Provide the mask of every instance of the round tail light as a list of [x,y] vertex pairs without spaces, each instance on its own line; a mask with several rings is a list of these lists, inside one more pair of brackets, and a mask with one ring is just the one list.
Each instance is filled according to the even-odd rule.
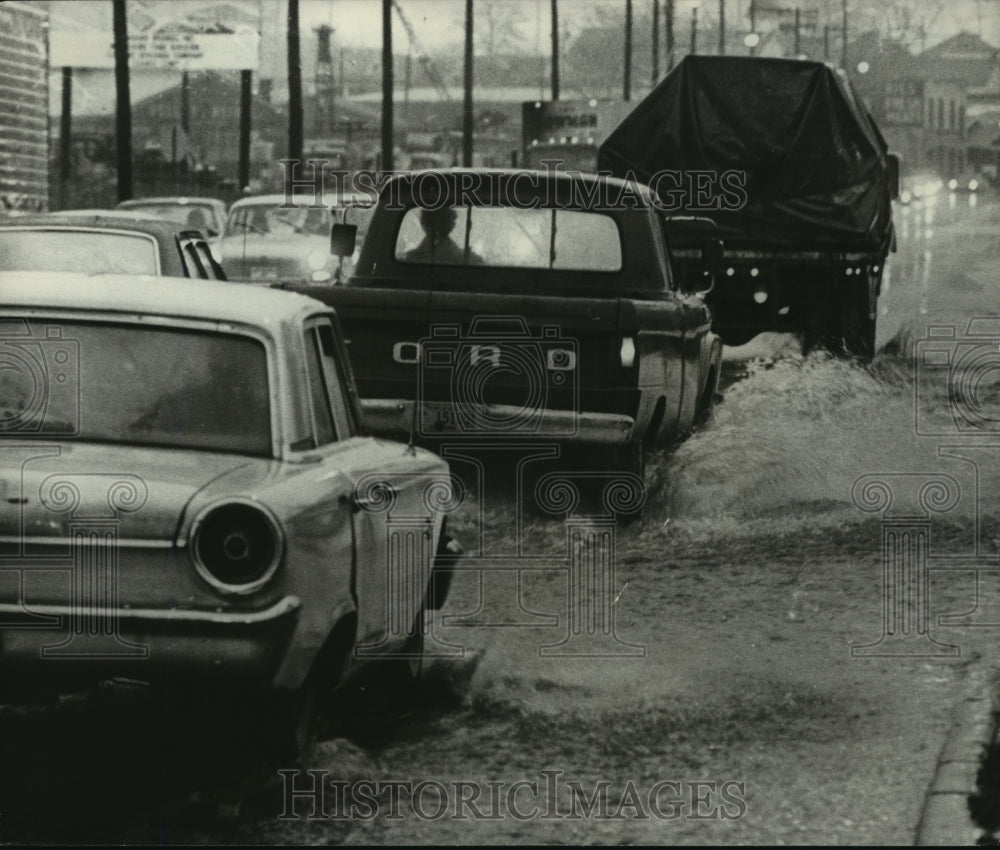
[[276,520],[260,506],[243,503],[229,503],[208,510],[199,517],[194,526],[191,545],[194,562],[199,574],[216,589],[229,593],[250,593],[262,587],[274,574],[280,564],[282,553],[282,538]]

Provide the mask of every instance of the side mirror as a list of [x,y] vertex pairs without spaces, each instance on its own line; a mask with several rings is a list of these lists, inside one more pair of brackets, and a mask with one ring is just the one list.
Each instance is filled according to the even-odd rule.
[[898,200],[900,193],[900,161],[898,155],[891,153],[887,155],[887,178],[889,194],[891,200]]
[[714,275],[720,270],[723,264],[724,252],[724,242],[720,239],[711,239],[702,244],[702,264],[705,270]]
[[357,226],[350,224],[338,224],[333,225],[331,232],[331,237],[330,252],[332,256],[341,257],[349,257],[354,254],[357,234]]

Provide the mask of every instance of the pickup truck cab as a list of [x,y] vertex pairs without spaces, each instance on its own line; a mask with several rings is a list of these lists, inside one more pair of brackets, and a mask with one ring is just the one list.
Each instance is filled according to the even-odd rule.
[[[377,434],[413,437],[432,444],[480,439],[549,441],[586,450],[588,462],[641,475],[647,446],[684,434],[710,406],[718,383],[721,343],[711,329],[711,314],[699,295],[678,291],[670,266],[668,222],[654,209],[647,187],[590,174],[460,169],[393,176],[382,188],[354,273],[344,286],[302,289],[335,307],[345,330],[367,426]],[[342,228],[334,228],[334,243],[351,250]]]

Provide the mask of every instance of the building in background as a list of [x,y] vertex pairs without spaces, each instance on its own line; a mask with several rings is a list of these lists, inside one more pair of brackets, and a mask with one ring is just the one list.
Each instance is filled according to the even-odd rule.
[[48,184],[49,138],[48,111],[48,16],[40,7],[14,2],[0,4],[0,105],[0,211],[45,211],[49,205]]

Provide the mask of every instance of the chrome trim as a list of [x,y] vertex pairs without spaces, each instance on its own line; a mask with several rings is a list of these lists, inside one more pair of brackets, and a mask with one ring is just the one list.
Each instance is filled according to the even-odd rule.
[[[575,443],[605,445],[627,445],[632,439],[636,423],[633,417],[621,414],[543,409],[538,430],[542,433],[537,439],[558,443]],[[406,436],[412,430],[414,401],[398,399],[362,399],[362,412],[368,429],[377,434],[391,433]],[[496,415],[517,415],[523,409],[513,405],[489,404],[484,407]],[[536,438],[534,431],[512,431],[503,434],[503,438],[524,439]],[[443,432],[442,437],[464,436],[460,433]],[[424,433],[422,437],[433,438],[436,434]],[[476,436],[476,432],[469,432],[468,436]]]
[[[20,543],[32,545],[70,545],[73,539],[67,536],[18,536],[0,535],[0,543]],[[171,540],[135,539],[120,538],[115,540],[115,545],[127,548],[150,549],[172,549],[176,546]],[[178,549],[186,545],[184,541],[179,541]]]
[[28,608],[20,604],[0,604],[0,615],[23,614],[27,611],[33,614],[52,616],[97,617],[107,618],[112,617],[122,620],[131,620],[188,623],[202,623],[220,625],[254,625],[265,624],[289,616],[301,608],[301,600],[295,596],[286,596],[267,609],[249,612],[201,611],[196,610],[115,608],[110,611],[104,608],[83,608],[65,605],[33,605]]
[[[265,505],[253,499],[241,497],[220,499],[204,507],[192,523],[189,539],[191,557],[197,572],[204,581],[220,593],[231,595],[247,595],[255,592],[267,584],[273,577],[283,561],[286,542],[281,525],[272,511]],[[220,581],[200,559],[198,551],[198,535],[204,521],[210,513],[219,508],[236,504],[246,505],[259,511],[271,525],[275,539],[275,553],[271,563],[260,578],[244,585],[232,585]]]

